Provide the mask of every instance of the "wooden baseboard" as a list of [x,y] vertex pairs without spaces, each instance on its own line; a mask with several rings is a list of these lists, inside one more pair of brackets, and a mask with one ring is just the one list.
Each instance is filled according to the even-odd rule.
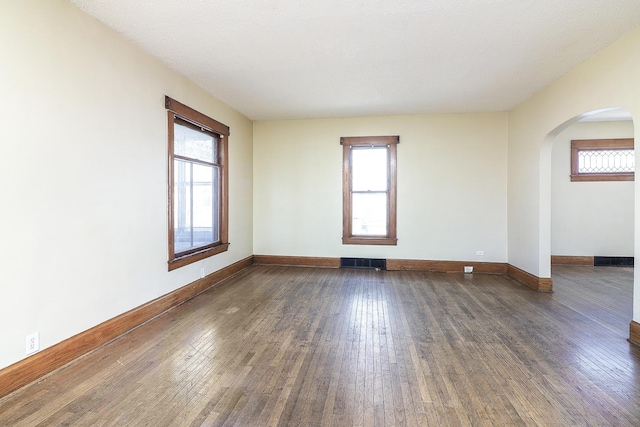
[[[253,264],[301,266],[332,268],[340,268],[340,258],[255,255],[246,258],[172,292],[142,305],[107,321],[5,368],[0,371],[0,398],[70,362],[75,359],[137,327],[168,310],[190,299]],[[388,270],[412,270],[450,272],[464,272],[464,266],[474,266],[474,273],[504,274],[539,291],[552,292],[552,279],[539,278],[508,264],[501,263],[388,259],[387,266]],[[640,343],[640,325],[632,321],[630,341]]]
[[540,292],[553,292],[553,286],[551,278],[541,278],[527,272],[509,264],[507,268],[507,275],[511,278],[532,288]]
[[[540,278],[516,267],[505,263],[496,263],[465,261],[442,261],[420,260],[387,259],[387,270],[409,270],[451,272],[464,272],[464,266],[472,266],[475,273],[504,274],[540,292],[553,292],[552,278]],[[293,266],[324,267],[339,268],[340,262],[339,258],[308,257],[286,256],[254,255],[254,264]],[[593,258],[591,257],[591,265],[593,265]]]
[[551,255],[551,265],[571,265],[594,266],[594,256],[573,256],[555,255]]
[[[441,261],[419,260],[387,259],[387,270],[412,270],[446,272],[464,272],[464,266],[470,266],[474,267],[474,273],[506,274],[507,268],[505,263],[494,263],[466,261]],[[254,255],[254,263],[265,265],[300,266],[311,267],[336,268],[340,268],[340,258],[324,257],[275,256],[267,255]]]
[[628,341],[635,345],[640,346],[640,323],[633,321],[631,321],[630,326],[629,338]]
[[392,259],[387,259],[387,270],[412,270],[429,271],[453,273],[453,272],[464,273],[464,266],[472,266],[474,273],[506,274],[507,270],[507,263],[478,262],[470,261],[448,261],[426,260],[414,260]]
[[316,257],[294,256],[283,256],[261,255],[254,255],[254,264],[270,265],[293,266],[315,267],[326,268],[340,268],[340,259],[331,257]]
[[75,359],[120,336],[172,308],[183,303],[253,264],[253,257],[250,256],[213,273],[203,278],[122,314],[37,353],[12,365],[0,370],[0,398],[70,362]]

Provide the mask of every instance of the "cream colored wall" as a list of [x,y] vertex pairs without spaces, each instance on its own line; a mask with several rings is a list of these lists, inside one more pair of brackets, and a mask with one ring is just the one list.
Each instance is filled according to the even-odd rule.
[[[48,347],[117,315],[198,279],[201,266],[208,274],[252,254],[252,125],[250,121],[87,15],[64,1],[30,1],[0,2],[0,80],[2,132],[0,164],[0,194],[2,198],[0,253],[0,369],[25,357],[25,335],[40,331],[41,348]],[[169,273],[167,269],[167,174],[165,93],[230,126],[230,251]]]
[[[2,196],[0,260],[0,369],[23,358],[26,335],[39,330],[42,349],[199,278],[201,266],[209,273],[253,254],[326,256],[377,256],[400,258],[475,260],[475,250],[484,249],[486,261],[505,261],[541,277],[548,277],[551,242],[551,148],[556,135],[578,114],[606,107],[623,107],[640,118],[640,29],[634,31],[512,110],[508,116],[500,114],[417,116],[254,123],[250,121],[63,0],[0,2],[0,85],[3,100],[0,112],[4,120],[0,166],[0,192]],[[230,126],[230,251],[169,273],[166,267],[166,113],[162,105],[165,93]],[[341,246],[341,162],[340,135],[400,134],[398,162],[398,247]],[[640,321],[640,279],[635,278],[634,319]],[[635,185],[635,223],[640,217],[638,189]],[[635,232],[635,248],[640,247],[640,233]]]
[[[503,113],[487,114],[427,115],[320,120],[262,121],[254,123],[254,248],[255,254],[340,257],[377,257],[401,259],[506,261],[506,157],[507,115]],[[400,135],[398,162],[397,246],[342,245],[342,148],[339,142],[341,136],[362,136],[366,135]],[[476,256],[476,250],[484,250],[484,257]]]
[[[551,159],[551,148],[556,136],[583,113],[605,108],[620,107],[629,111],[634,119],[640,116],[640,27],[620,39],[580,66],[565,75],[518,106],[509,113],[508,184],[508,231],[509,263],[540,277],[550,277]],[[640,320],[640,280],[636,274],[634,289],[634,320]],[[635,204],[634,218],[637,225],[640,216],[638,186],[634,186]],[[640,234],[636,227],[634,235],[634,248],[640,247]]]
[[576,139],[632,138],[634,130],[633,121],[626,121],[577,123],[569,127],[558,135],[552,149],[551,224],[551,255],[598,256],[633,256],[634,204],[634,181],[594,182],[570,182],[571,140]]

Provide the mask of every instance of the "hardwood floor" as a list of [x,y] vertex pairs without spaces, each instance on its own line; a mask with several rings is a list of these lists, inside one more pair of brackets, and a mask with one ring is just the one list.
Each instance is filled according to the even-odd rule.
[[202,425],[275,426],[333,425],[337,426],[548,425],[640,426],[640,349],[626,342],[631,315],[632,269],[566,266],[553,266],[554,294],[538,293],[501,275],[470,275],[405,271],[388,272],[268,266],[254,266],[218,286],[40,380],[0,400],[0,426],[99,425],[198,426]]

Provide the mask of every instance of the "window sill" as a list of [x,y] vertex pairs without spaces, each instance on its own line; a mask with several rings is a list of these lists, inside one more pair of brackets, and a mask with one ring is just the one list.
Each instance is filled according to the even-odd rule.
[[397,238],[377,237],[351,236],[349,237],[343,237],[342,241],[343,244],[364,245],[397,245]]
[[212,256],[223,252],[227,251],[230,243],[224,243],[204,250],[179,257],[168,261],[168,272],[173,270],[187,265]]
[[589,174],[571,175],[571,182],[597,181],[634,181],[634,173],[625,173],[623,174]]

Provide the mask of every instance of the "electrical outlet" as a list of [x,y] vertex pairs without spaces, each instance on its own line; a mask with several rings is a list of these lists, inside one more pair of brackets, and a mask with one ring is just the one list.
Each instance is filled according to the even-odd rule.
[[37,352],[39,349],[39,332],[36,332],[26,337],[26,354],[28,355]]
[[464,273],[472,273],[473,271],[473,266],[464,266]]
[[205,270],[206,269],[202,268],[200,270],[200,278],[204,278],[205,276]]
[[477,252],[476,250],[476,255],[479,256],[484,256],[484,251],[482,250],[478,250]]

